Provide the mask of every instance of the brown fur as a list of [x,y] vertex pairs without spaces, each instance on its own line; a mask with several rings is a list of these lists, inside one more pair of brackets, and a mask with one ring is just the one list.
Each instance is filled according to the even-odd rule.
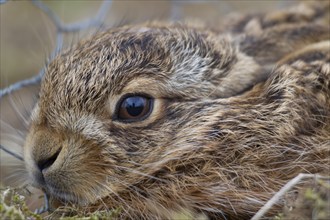
[[[184,210],[218,219],[248,219],[289,180],[299,173],[328,173],[330,169],[330,52],[319,45],[329,45],[329,23],[321,19],[327,11],[328,5],[311,4],[303,7],[311,12],[302,19],[298,12],[295,18],[288,19],[288,11],[264,15],[247,16],[232,22],[228,31],[179,24],[157,23],[121,27],[101,33],[72,47],[54,60],[50,65],[42,83],[39,100],[32,115],[32,123],[25,148],[25,161],[34,184],[43,189],[53,198],[64,203],[75,203],[81,206],[107,209],[122,207],[122,218],[164,219]],[[126,93],[145,93],[155,98],[155,104],[152,114],[142,122],[124,123],[113,119],[115,104]],[[37,161],[46,161],[57,153],[56,161],[42,175],[36,166]]]

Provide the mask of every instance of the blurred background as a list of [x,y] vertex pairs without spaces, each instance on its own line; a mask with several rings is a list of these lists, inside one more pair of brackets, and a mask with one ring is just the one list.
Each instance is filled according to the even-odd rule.
[[[44,64],[46,59],[55,47],[56,31],[54,24],[45,13],[35,6],[29,1],[8,1],[0,6],[0,69],[1,77],[0,88],[4,88],[12,83],[37,74]],[[123,0],[113,1],[104,20],[105,27],[117,26],[123,23],[132,24],[154,19],[165,20],[200,19],[213,22],[225,15],[232,12],[237,12],[241,13],[266,11],[287,6],[295,2],[292,0],[288,1],[270,0],[258,0],[226,1],[222,0],[196,1],[172,1],[168,0],[140,1],[133,0],[129,1]],[[70,0],[72,1],[54,0],[52,1],[42,1],[65,23],[69,23],[82,21],[89,17],[94,16],[101,5],[103,1]],[[65,41],[66,45],[74,42],[85,35],[86,31],[80,33],[71,33],[65,34]],[[92,32],[96,29],[88,29],[87,32]]]
[[[90,17],[95,16],[100,7],[105,2],[101,1],[70,0],[72,1],[52,0],[54,1],[41,1],[46,6],[51,10],[47,14],[29,1],[7,1],[0,5],[0,88],[2,89],[18,81],[37,75],[44,65],[56,46],[57,31],[53,21],[50,17],[50,13],[55,13],[63,23],[74,23],[83,21]],[[172,1],[168,0],[138,1],[117,0],[111,2],[110,8],[105,15],[103,28],[107,28],[127,24],[134,24],[149,20],[193,20],[197,19],[216,24],[224,16],[230,13],[246,13],[265,12],[279,8],[284,8],[297,2],[293,0],[261,0],[209,1]],[[38,85],[24,88],[2,97],[0,101],[0,117],[1,121],[0,136],[0,144],[22,156],[22,148],[31,110],[37,98]],[[23,162],[0,150],[0,185],[6,185],[19,186],[27,180]],[[95,33],[101,27],[96,27],[77,32],[63,33],[63,47],[70,45],[89,34]]]

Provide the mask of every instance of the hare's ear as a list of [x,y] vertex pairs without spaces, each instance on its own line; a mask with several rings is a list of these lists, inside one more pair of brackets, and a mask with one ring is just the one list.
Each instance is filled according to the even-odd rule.
[[210,53],[210,60],[213,60],[210,64],[210,71],[206,71],[204,77],[213,87],[211,93],[207,96],[215,98],[226,98],[238,95],[251,88],[258,83],[266,79],[267,78],[267,74],[254,58],[241,51],[240,46],[235,36],[229,35],[217,35],[217,36],[208,37],[208,41],[214,43]]
[[[238,46],[231,36],[213,36],[203,39],[205,45],[201,44],[199,50],[195,50],[195,53],[187,55],[184,50],[180,58],[174,61],[175,72],[172,76],[171,85],[184,92],[185,95],[191,97],[198,98],[202,97],[215,98],[226,98],[240,94],[266,78],[265,75],[260,66],[253,58],[241,52]],[[199,56],[198,51],[203,54]],[[204,55],[201,51],[206,51]]]
[[287,24],[285,25],[281,25],[277,27],[266,29],[260,33],[254,34],[249,34],[240,38],[239,42],[241,50],[248,55],[253,57],[257,62],[263,66],[267,66],[271,68],[281,59],[285,56],[307,45],[326,40],[328,40],[329,36],[329,30],[327,26],[315,24]]
[[236,51],[235,60],[231,67],[224,76],[220,76],[216,74],[217,70],[213,71],[214,73],[208,79],[212,84],[216,86],[212,92],[211,96],[221,98],[225,98],[241,94],[248,89],[267,78],[267,74],[253,58],[248,56],[237,49]]

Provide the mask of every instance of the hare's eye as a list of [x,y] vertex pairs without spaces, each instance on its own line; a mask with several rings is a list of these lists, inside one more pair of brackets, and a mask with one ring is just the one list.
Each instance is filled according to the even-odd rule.
[[124,121],[128,122],[132,122],[142,120],[146,118],[150,114],[152,110],[153,100],[150,98],[142,96],[128,96],[123,99],[120,102],[117,109],[117,118]]

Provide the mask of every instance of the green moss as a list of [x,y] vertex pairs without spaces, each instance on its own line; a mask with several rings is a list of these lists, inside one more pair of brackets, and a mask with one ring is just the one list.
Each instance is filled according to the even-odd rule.
[[276,215],[272,220],[307,220],[311,219],[320,220],[330,219],[330,184],[328,180],[326,181],[320,179],[315,181],[311,181],[299,190],[297,199],[284,208],[283,212]]
[[39,220],[42,216],[35,214],[28,209],[26,204],[25,201],[25,196],[24,196],[16,189],[6,188],[8,189],[1,189],[0,198],[0,219],[9,220],[14,220],[27,219],[27,218]]
[[49,220],[53,219],[68,220],[110,220],[119,215],[120,213],[120,209],[113,210],[109,211],[98,211],[91,213],[87,213],[73,207],[62,207],[54,211],[54,212],[43,215],[36,214],[30,210],[26,204],[26,196],[23,189],[4,188],[0,190],[0,220],[23,220],[27,219],[36,220]]
[[330,218],[330,214],[329,207],[330,209],[329,198],[329,194],[330,184],[325,183],[324,181],[320,181],[320,185],[324,188],[320,189],[316,189],[308,188],[304,194],[306,201],[310,201],[308,202],[313,205],[313,214],[314,212],[313,218],[316,219],[328,219]]

